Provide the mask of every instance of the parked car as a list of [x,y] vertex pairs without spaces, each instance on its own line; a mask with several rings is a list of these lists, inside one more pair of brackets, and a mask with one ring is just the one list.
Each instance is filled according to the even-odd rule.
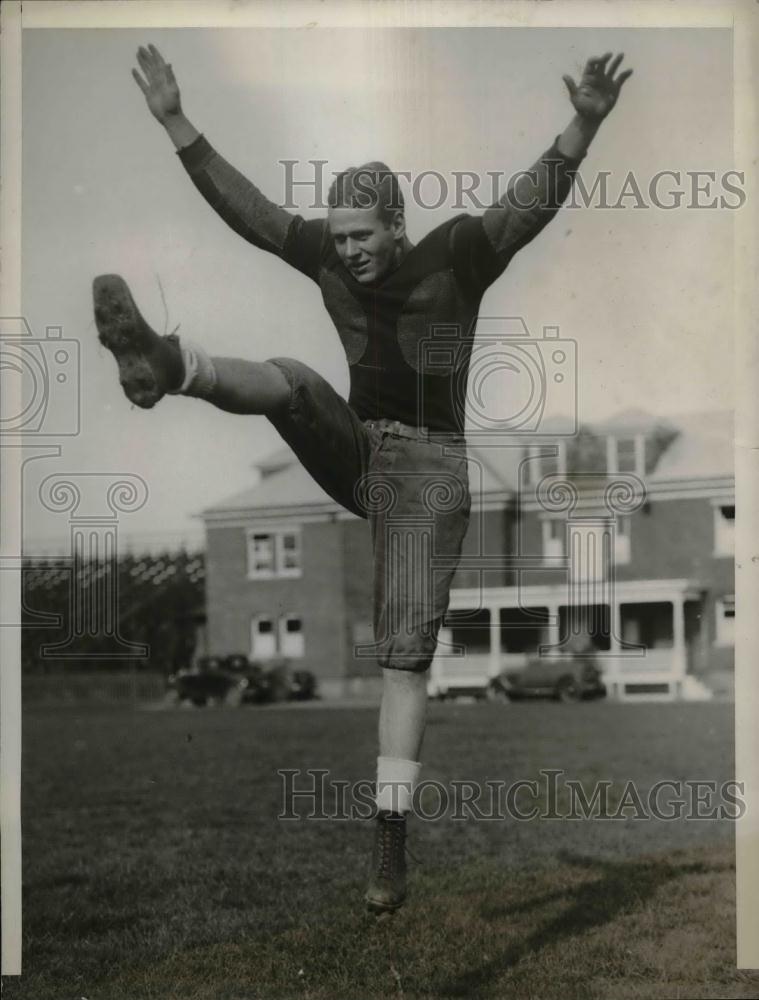
[[489,695],[496,699],[500,697],[513,701],[529,698],[551,698],[561,702],[574,702],[584,699],[603,698],[607,692],[594,657],[586,653],[563,658],[532,657],[524,669],[505,671],[491,681]]
[[292,673],[288,695],[289,700],[297,700],[299,701],[310,700],[318,697],[316,681],[315,677],[311,672],[304,670],[297,670]]
[[230,695],[230,700],[238,700],[242,704],[260,704],[276,700],[272,675],[269,670],[265,669],[260,663],[251,661],[243,654],[232,654],[224,658],[223,667],[230,677],[239,681],[239,694]]
[[231,675],[224,667],[223,660],[217,657],[201,657],[194,668],[180,670],[168,677],[168,688],[178,702],[188,702],[198,707],[204,706],[211,702],[233,700],[235,689],[242,691],[244,685],[242,676]]
[[169,691],[177,702],[188,702],[199,707],[214,703],[223,702],[230,705],[257,704],[288,700],[306,700],[317,697],[316,679],[312,673],[304,670],[290,671],[288,661],[278,661],[263,663],[251,661],[243,654],[232,654],[225,657],[206,656],[199,659],[193,669],[180,670],[168,678]]

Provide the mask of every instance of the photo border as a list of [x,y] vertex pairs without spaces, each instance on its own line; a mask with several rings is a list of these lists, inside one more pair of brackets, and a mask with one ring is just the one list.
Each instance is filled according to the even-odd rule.
[[[0,11],[2,85],[0,89],[0,174],[2,178],[0,217],[2,268],[0,275],[0,316],[21,315],[21,29],[63,28],[270,27],[523,27],[680,27],[731,28],[733,32],[735,161],[744,172],[748,206],[757,192],[757,113],[759,32],[757,4],[738,1],[718,3],[606,2],[567,0],[560,5],[528,2],[395,2],[391,0],[333,0],[229,5],[205,0],[103,0],[97,3],[74,0],[38,0],[21,8],[20,0],[5,0]],[[735,217],[734,276],[736,488],[740,512],[737,520],[735,712],[736,779],[745,783],[746,815],[736,825],[736,869],[737,969],[759,969],[759,678],[754,661],[759,644],[759,554],[754,554],[759,532],[759,354],[756,344],[757,288],[757,239],[751,209]],[[20,629],[0,626],[0,808],[2,900],[2,975],[21,973],[21,696]],[[3,559],[21,556],[21,448],[0,447],[0,539]],[[0,623],[20,620],[20,569],[0,574]],[[20,381],[3,371],[1,391],[13,400],[20,397]]]

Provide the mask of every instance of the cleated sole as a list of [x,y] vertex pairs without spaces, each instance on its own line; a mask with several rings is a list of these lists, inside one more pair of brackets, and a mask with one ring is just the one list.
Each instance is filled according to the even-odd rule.
[[382,903],[365,896],[365,903],[369,912],[377,916],[390,915],[398,911],[405,904],[405,899],[393,904]]
[[100,342],[113,354],[118,366],[120,383],[128,399],[137,406],[147,409],[151,408],[162,398],[166,391],[159,381],[154,363],[161,337],[150,328],[141,315],[125,282],[119,275],[101,275],[93,280],[93,295],[95,320]]

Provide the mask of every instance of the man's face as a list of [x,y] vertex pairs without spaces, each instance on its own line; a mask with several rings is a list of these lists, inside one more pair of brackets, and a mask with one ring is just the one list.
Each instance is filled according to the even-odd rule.
[[397,211],[391,220],[384,220],[379,216],[377,208],[334,207],[329,209],[328,218],[329,228],[338,256],[357,282],[368,286],[380,281],[397,266],[397,251],[405,230],[405,226],[402,213]]

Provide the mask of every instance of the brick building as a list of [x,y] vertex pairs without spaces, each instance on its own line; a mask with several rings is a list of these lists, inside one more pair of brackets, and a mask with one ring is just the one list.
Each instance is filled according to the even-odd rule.
[[[593,637],[612,697],[696,697],[732,687],[734,607],[734,491],[732,415],[728,413],[698,413],[662,421],[642,412],[628,412],[569,437],[513,438],[497,447],[470,446],[473,516],[451,598],[451,609],[431,673],[431,691],[439,691],[525,664],[539,647],[558,649],[577,630]],[[368,647],[371,642],[371,551],[367,524],[337,506],[310,478],[286,448],[259,464],[260,481],[251,489],[206,510],[208,642],[211,653],[245,652],[258,659],[285,655],[315,672],[325,696],[376,690],[379,671]]]

